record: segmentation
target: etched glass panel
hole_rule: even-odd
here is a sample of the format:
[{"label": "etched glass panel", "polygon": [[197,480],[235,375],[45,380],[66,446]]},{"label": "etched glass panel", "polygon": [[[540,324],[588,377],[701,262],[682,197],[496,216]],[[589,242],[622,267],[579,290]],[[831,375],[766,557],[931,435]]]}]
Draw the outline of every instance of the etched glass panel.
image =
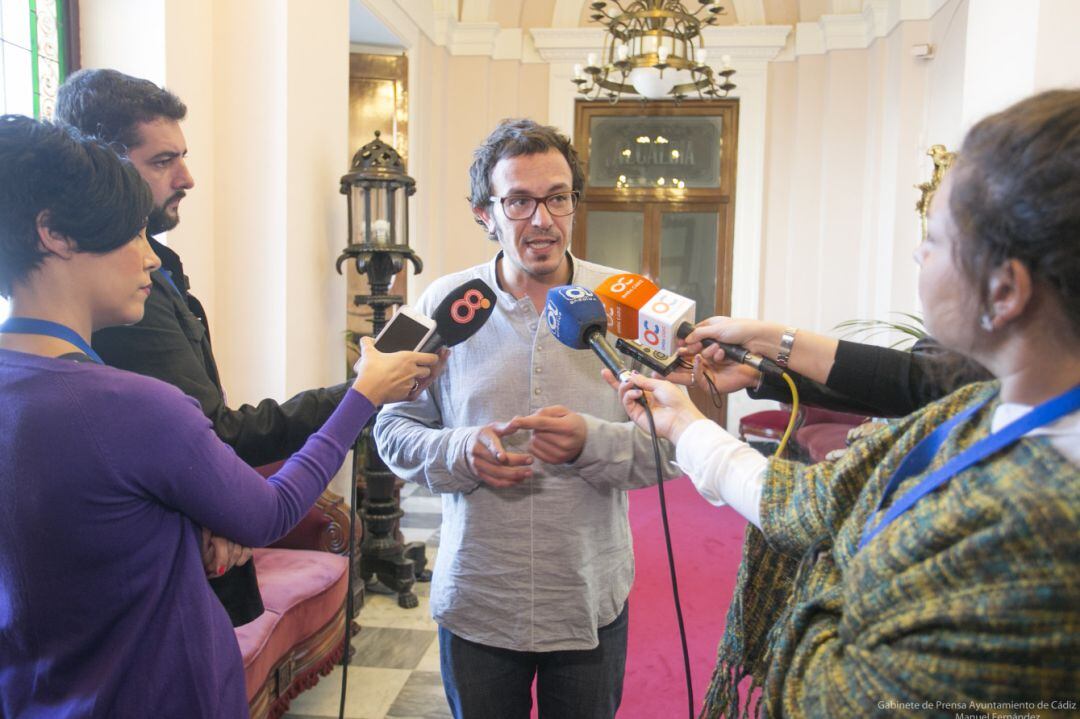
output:
[{"label": "etched glass panel", "polygon": [[60,82],[60,44],[59,21],[56,2],[52,0],[41,0],[34,5],[34,15],[36,27],[36,73],[35,93],[37,97],[37,117],[51,119],[55,111],[57,93]]},{"label": "etched glass panel", "polygon": [[624,188],[719,188],[722,146],[722,120],[721,116],[657,117],[593,116],[590,121],[589,186]]},{"label": "etched glass panel", "polygon": [[715,314],[718,223],[718,214],[711,212],[686,212],[682,213],[663,213],[661,223],[661,239],[660,286],[692,299],[697,302],[696,315],[698,320]]}]

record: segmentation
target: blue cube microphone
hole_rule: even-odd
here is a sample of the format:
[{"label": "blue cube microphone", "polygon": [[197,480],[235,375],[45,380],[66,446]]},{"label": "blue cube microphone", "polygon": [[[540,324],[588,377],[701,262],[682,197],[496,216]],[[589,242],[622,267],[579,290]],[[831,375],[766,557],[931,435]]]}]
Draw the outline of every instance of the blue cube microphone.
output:
[{"label": "blue cube microphone", "polygon": [[547,294],[546,316],[549,329],[559,342],[573,349],[592,349],[602,362],[621,382],[625,382],[631,375],[630,371],[622,362],[618,354],[606,339],[607,317],[603,303],[590,289],[574,285],[552,287]]}]

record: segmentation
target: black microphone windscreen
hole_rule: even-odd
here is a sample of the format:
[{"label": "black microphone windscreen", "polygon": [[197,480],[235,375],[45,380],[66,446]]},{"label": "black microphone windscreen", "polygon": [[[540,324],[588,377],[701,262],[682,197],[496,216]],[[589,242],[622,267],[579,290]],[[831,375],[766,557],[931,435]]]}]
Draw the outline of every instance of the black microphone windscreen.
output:
[{"label": "black microphone windscreen", "polygon": [[464,341],[476,333],[487,322],[494,310],[497,298],[493,289],[481,279],[475,278],[451,290],[431,315],[436,324],[436,332],[441,340],[439,347],[443,346],[452,347]]}]

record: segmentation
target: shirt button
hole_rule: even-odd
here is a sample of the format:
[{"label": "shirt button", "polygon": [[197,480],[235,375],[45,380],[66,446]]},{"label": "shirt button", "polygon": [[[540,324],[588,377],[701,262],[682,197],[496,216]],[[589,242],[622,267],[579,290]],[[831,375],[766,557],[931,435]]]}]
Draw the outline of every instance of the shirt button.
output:
[{"label": "shirt button", "polygon": [[536,395],[540,395],[541,393],[541,389],[538,387],[534,389],[534,394]]},{"label": "shirt button", "polygon": [[538,366],[534,369],[537,374],[542,373],[542,367]]}]

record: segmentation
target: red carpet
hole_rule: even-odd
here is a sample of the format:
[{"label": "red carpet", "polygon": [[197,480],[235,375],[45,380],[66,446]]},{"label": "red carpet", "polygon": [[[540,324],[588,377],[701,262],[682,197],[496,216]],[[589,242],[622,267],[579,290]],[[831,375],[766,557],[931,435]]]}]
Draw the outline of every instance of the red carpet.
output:
[{"label": "red carpet", "polygon": [[[630,521],[634,539],[636,578],[630,596],[630,617],[627,662],[622,701],[617,719],[680,719],[688,716],[683,660],[673,599],[657,487],[651,487],[629,492]],[[715,508],[699,496],[689,479],[683,478],[665,483],[665,493],[692,673],[695,718],[699,713],[714,664],[741,557],[745,520],[728,507]],[[532,718],[537,716],[534,686]]]},{"label": "red carpet", "polygon": [[[630,492],[630,520],[634,538],[636,580],[631,592],[628,658],[619,719],[675,719],[688,716],[684,670],[656,486]],[[665,495],[692,672],[695,717],[700,710],[716,656],[741,557],[745,520],[728,507],[716,508],[701,498],[687,478],[665,483]]]}]

